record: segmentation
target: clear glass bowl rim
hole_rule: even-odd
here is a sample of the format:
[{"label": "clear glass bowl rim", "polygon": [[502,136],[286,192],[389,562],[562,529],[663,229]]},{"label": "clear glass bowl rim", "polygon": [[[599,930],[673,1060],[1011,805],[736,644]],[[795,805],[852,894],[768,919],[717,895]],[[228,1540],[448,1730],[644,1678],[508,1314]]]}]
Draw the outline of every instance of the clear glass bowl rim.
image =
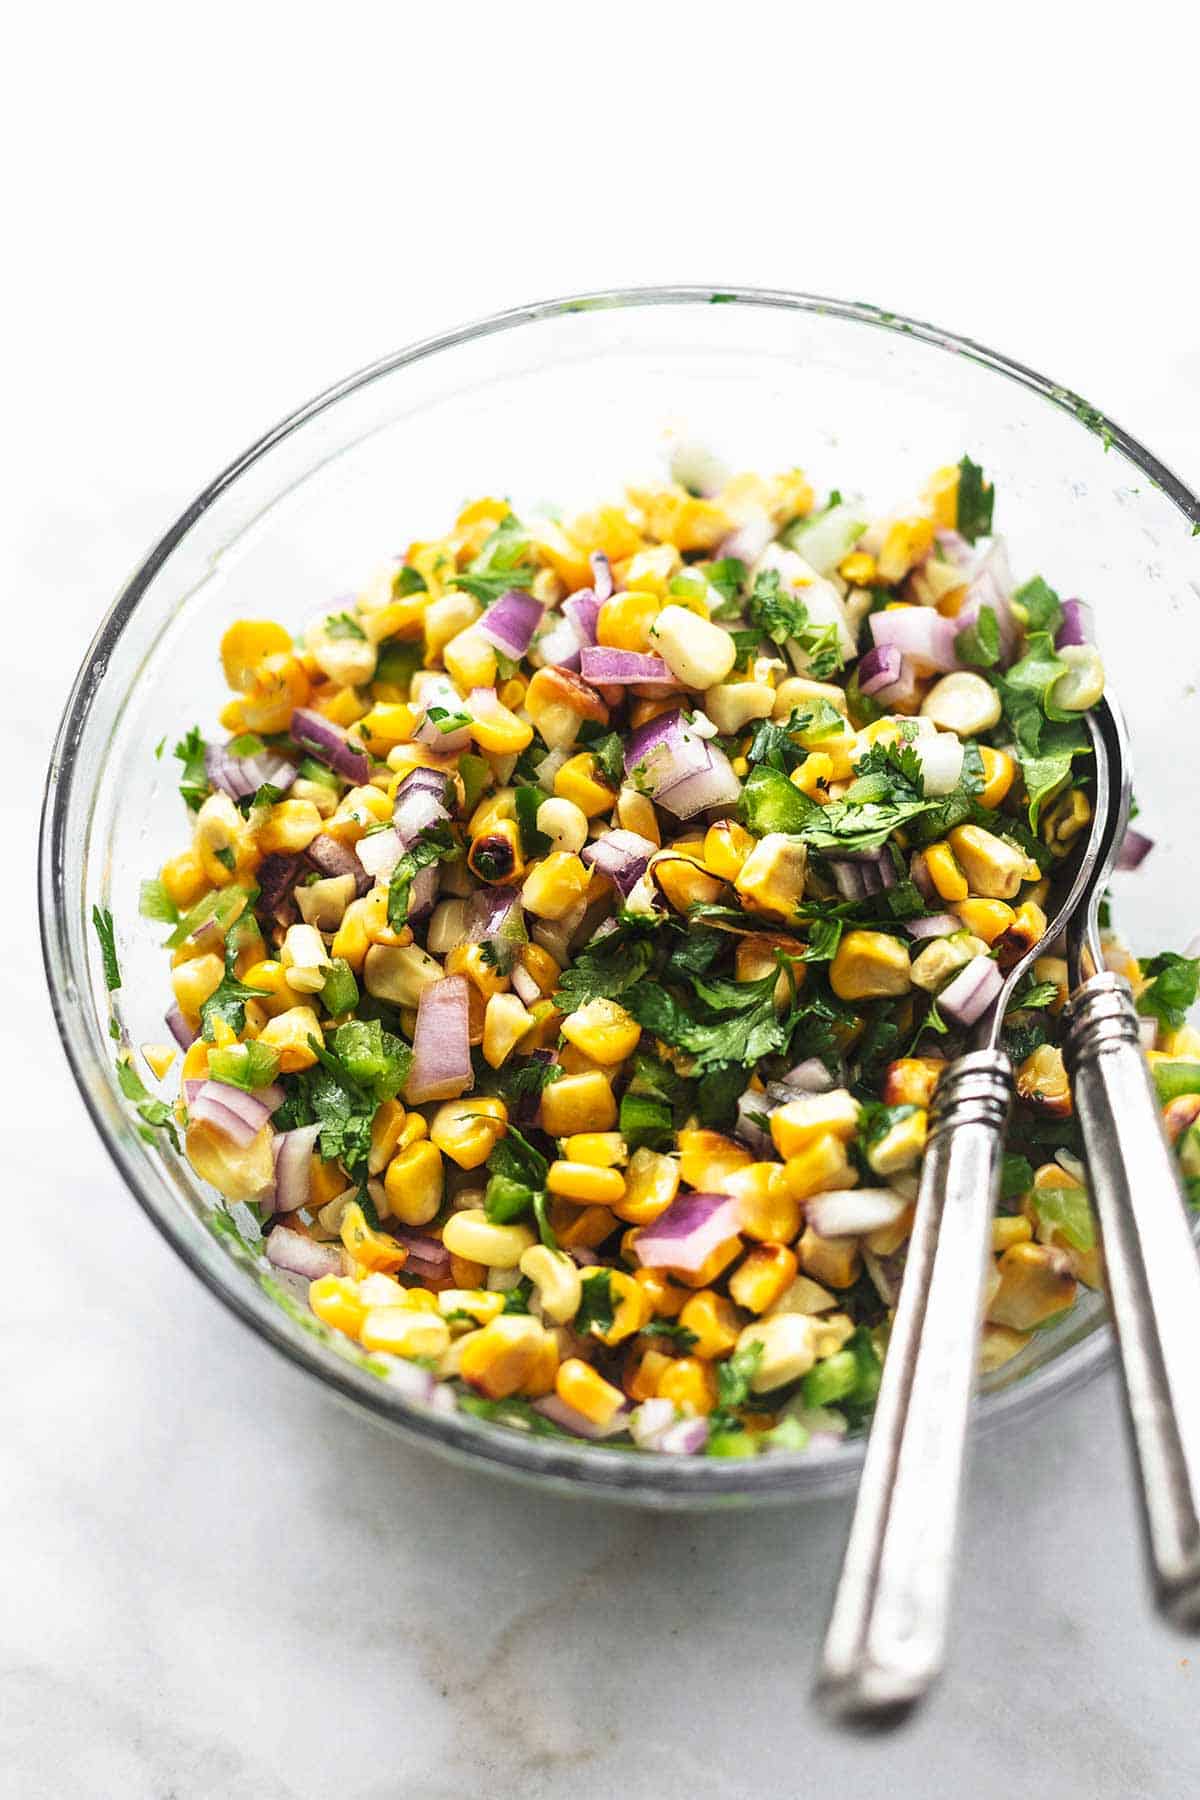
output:
[{"label": "clear glass bowl rim", "polygon": [[[258,439],[199,494],[157,542],[110,606],[84,658],[64,709],[45,783],[39,841],[39,919],[43,955],[55,1018],[72,1073],[105,1147],[143,1211],[188,1266],[233,1314],[304,1370],[403,1434],[455,1458],[567,1493],[602,1495],[653,1506],[679,1506],[813,1498],[852,1487],[862,1463],[865,1440],[855,1439],[818,1459],[782,1454],[730,1461],[616,1452],[584,1443],[534,1437],[458,1414],[439,1414],[413,1404],[387,1383],[333,1357],[317,1356],[311,1339],[230,1261],[200,1257],[178,1209],[163,1197],[108,1127],[90,1087],[96,1060],[81,1019],[63,996],[74,981],[67,929],[56,902],[55,868],[60,865],[73,783],[83,775],[63,752],[77,740],[102,683],[114,647],[155,576],[194,524],[246,471],[278,444],[342,399],[406,366],[470,341],[576,312],[669,305],[726,305],[801,311],[915,338],[953,355],[962,356],[1031,391],[1116,447],[1148,477],[1200,532],[1200,498],[1141,443],[1078,394],[998,352],[942,328],[866,303],[792,291],[713,284],[603,290],[517,306],[424,339],[375,361],[317,394]],[[1030,1378],[984,1398],[976,1408],[977,1429],[990,1431],[1044,1406],[1089,1380],[1111,1357],[1110,1331],[1101,1323]]]}]

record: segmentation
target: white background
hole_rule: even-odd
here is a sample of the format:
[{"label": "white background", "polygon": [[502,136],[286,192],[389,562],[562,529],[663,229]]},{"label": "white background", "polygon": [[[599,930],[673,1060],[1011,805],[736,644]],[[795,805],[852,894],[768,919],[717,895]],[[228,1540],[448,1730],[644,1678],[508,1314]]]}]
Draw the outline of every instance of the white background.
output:
[{"label": "white background", "polygon": [[117,4],[39,6],[6,34],[0,112],[4,188],[2,323],[3,808],[11,890],[3,1012],[6,1277],[0,1285],[0,1795],[152,1800],[458,1800],[473,1796],[952,1796],[1076,1800],[1193,1796],[1200,1785],[1196,1679],[1186,1645],[1148,1622],[1113,1380],[982,1450],[976,1461],[953,1671],[927,1715],[896,1742],[844,1743],[813,1720],[805,1695],[847,1518],[843,1505],[694,1521],[539,1499],[418,1457],[345,1411],[234,1324],[171,1257],[124,1193],[83,1114],[50,1028],[33,928],[33,842],[43,763],[70,679],[104,607],[149,542],[210,475],[291,406],[342,373],[419,335],[527,298],[629,282],[763,283],[872,299],[982,338],[1088,395],[1193,480],[1200,479],[1194,219],[1196,37],[1169,26],[1166,8],[641,4],[410,8]]}]

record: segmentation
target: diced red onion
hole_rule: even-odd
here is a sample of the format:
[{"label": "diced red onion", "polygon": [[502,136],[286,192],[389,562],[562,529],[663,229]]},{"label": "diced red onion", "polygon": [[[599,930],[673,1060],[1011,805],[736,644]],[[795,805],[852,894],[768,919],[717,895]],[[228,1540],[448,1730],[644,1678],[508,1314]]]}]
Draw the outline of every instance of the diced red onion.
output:
[{"label": "diced red onion", "polygon": [[189,1111],[192,1118],[208,1122],[221,1131],[240,1147],[248,1146],[270,1118],[270,1109],[255,1097],[229,1084],[205,1080],[188,1099]]},{"label": "diced red onion", "polygon": [[602,604],[610,598],[614,590],[613,578],[609,558],[604,552],[595,551],[590,554],[589,560],[593,573],[593,589],[598,600]]},{"label": "diced red onion", "polygon": [[676,1421],[676,1410],[673,1402],[668,1399],[653,1398],[643,1402],[630,1413],[628,1419],[628,1429],[635,1444],[642,1449],[656,1449],[662,1436]]},{"label": "diced red onion", "polygon": [[900,649],[892,642],[870,649],[862,658],[858,667],[858,686],[861,693],[870,697],[883,688],[889,686],[900,678],[902,666],[902,655]]},{"label": "diced red onion", "polygon": [[786,1086],[808,1093],[823,1093],[833,1088],[836,1082],[828,1067],[821,1059],[813,1057],[803,1060],[784,1075],[781,1080]]},{"label": "diced red onion", "polygon": [[659,1453],[692,1455],[702,1453],[707,1443],[709,1432],[709,1423],[706,1417],[681,1419],[660,1435],[656,1447]]},{"label": "diced red onion", "polygon": [[471,1086],[473,1078],[469,1038],[469,1003],[466,977],[454,974],[428,986],[421,991],[413,1040],[413,1061],[406,1088],[406,1098],[411,1105],[458,1097]]},{"label": "diced red onion", "polygon": [[1006,667],[1012,661],[1017,642],[1017,627],[1010,603],[1012,579],[1005,546],[1002,539],[995,538],[973,571],[965,598],[958,613],[949,621],[956,635],[975,623],[985,605],[995,614],[1000,640],[999,666]]},{"label": "diced red onion", "polygon": [[717,553],[720,558],[737,558],[748,565],[756,563],[776,535],[775,525],[768,514],[759,508],[740,522],[736,528],[722,539]]},{"label": "diced red onion", "polygon": [[443,1243],[430,1235],[406,1228],[388,1220],[384,1228],[409,1250],[409,1259],[405,1267],[405,1273],[411,1275],[419,1272],[436,1280],[450,1273],[451,1255]]},{"label": "diced red onion", "polygon": [[585,588],[577,591],[562,603],[562,613],[575,624],[584,645],[595,645],[597,622],[602,602],[593,590]]},{"label": "diced red onion", "polygon": [[934,610],[924,607],[899,607],[882,610],[870,616],[869,624],[875,644],[879,646],[893,646],[919,667],[946,672],[957,670],[962,666],[955,651],[955,638],[960,627],[955,620],[944,618]]},{"label": "diced red onion", "polygon": [[338,1245],[317,1242],[308,1236],[284,1226],[276,1226],[266,1237],[266,1258],[273,1266],[313,1280],[329,1275],[341,1275],[345,1267],[344,1253]]},{"label": "diced red onion", "polygon": [[848,901],[856,901],[863,898],[866,891],[859,866],[845,859],[830,859],[828,865],[841,898]]},{"label": "diced red onion", "polygon": [[687,776],[668,787],[660,788],[656,796],[657,803],[678,818],[687,819],[706,809],[729,804],[737,800],[741,792],[741,784],[724,752],[712,744],[704,744],[708,759],[708,767]]},{"label": "diced red onion", "polygon": [[435,1394],[439,1385],[430,1371],[423,1369],[416,1364],[396,1357],[390,1364],[387,1375],[388,1385],[397,1389],[407,1398],[419,1404],[434,1405]]},{"label": "diced red onion", "polygon": [[469,945],[493,940],[502,933],[512,911],[520,900],[520,889],[515,885],[480,888],[471,895],[466,910],[462,940]]},{"label": "diced red onion", "polygon": [[446,778],[440,771],[413,770],[397,788],[392,824],[403,851],[409,850],[424,830],[449,818],[446,802]]},{"label": "diced red onion", "polygon": [[936,540],[946,559],[961,566],[967,566],[973,561],[974,552],[970,543],[954,529],[939,529],[936,533]]},{"label": "diced red onion", "polygon": [[477,622],[475,629],[506,656],[519,661],[525,656],[537,626],[541,621],[543,610],[541,603],[529,592],[511,588],[489,607]]},{"label": "diced red onion", "polygon": [[343,730],[321,714],[309,709],[296,709],[292,714],[289,730],[291,738],[340,775],[357,784],[365,783],[369,775],[369,761],[365,754],[351,747]]},{"label": "diced red onion", "polygon": [[1063,618],[1055,638],[1055,649],[1095,643],[1093,610],[1089,604],[1077,598],[1071,598],[1062,603]]},{"label": "diced red onion", "polygon": [[428,1400],[428,1404],[433,1411],[449,1414],[455,1413],[458,1408],[457,1398],[454,1390],[448,1383],[433,1381]]},{"label": "diced red onion", "polygon": [[912,938],[924,940],[950,935],[963,929],[961,920],[947,913],[939,913],[904,921],[904,929]]},{"label": "diced red onion", "polygon": [[165,1022],[167,1027],[178,1046],[185,1051],[196,1041],[197,1034],[187,1022],[178,1003],[173,1003],[165,1016]]},{"label": "diced red onion", "polygon": [[734,1135],[751,1149],[765,1156],[773,1156],[773,1141],[768,1127],[759,1122],[760,1117],[768,1119],[771,1113],[776,1107],[767,1094],[756,1090],[748,1090],[738,1098]]},{"label": "diced red onion", "polygon": [[321,875],[328,877],[353,876],[356,884],[356,892],[360,896],[367,891],[371,884],[365,874],[363,865],[351,849],[327,833],[320,833],[309,845],[305,854],[308,860]]},{"label": "diced red onion", "polygon": [[420,869],[412,880],[409,893],[408,916],[409,921],[419,921],[432,911],[438,895],[441,877],[440,864],[430,864]]},{"label": "diced red onion", "polygon": [[355,847],[355,854],[367,876],[376,881],[386,881],[390,877],[404,850],[399,834],[394,827],[388,827],[383,830],[369,833],[361,839]]},{"label": "diced red onion", "polygon": [[276,1212],[292,1212],[308,1205],[311,1198],[311,1159],[316,1146],[320,1130],[319,1123],[296,1128],[277,1136],[274,1143],[276,1188],[274,1205]]},{"label": "diced red onion", "polygon": [[541,997],[541,991],[537,982],[521,964],[516,963],[511,972],[512,986],[518,997],[527,1007],[536,1003]]},{"label": "diced red onion", "polygon": [[585,680],[598,685],[656,684],[666,688],[676,685],[670,669],[662,659],[653,655],[603,646],[585,646],[581,653],[581,672]]},{"label": "diced red onion", "polygon": [[651,841],[631,831],[616,828],[587,844],[581,853],[582,862],[595,867],[615,885],[623,895],[627,895],[644,873],[657,848]]},{"label": "diced red onion", "polygon": [[578,669],[581,655],[586,639],[573,618],[564,614],[556,617],[538,641],[535,652],[536,659],[544,666]]},{"label": "diced red onion", "polygon": [[533,1408],[556,1425],[574,1435],[591,1440],[602,1440],[620,1435],[628,1430],[630,1413],[628,1406],[621,1406],[607,1425],[599,1425],[559,1398],[558,1394],[549,1394],[533,1402]]},{"label": "diced red onion", "polygon": [[1137,869],[1154,847],[1154,840],[1130,827],[1126,831],[1118,852],[1115,865],[1116,869],[1127,872]]},{"label": "diced red onion", "polygon": [[631,777],[638,771],[640,783],[655,795],[694,773],[708,771],[710,767],[709,751],[705,743],[685,726],[680,709],[676,709],[657,716],[630,734],[624,753],[625,771]]},{"label": "diced red onion", "polygon": [[911,712],[915,707],[921,692],[924,678],[913,660],[902,655],[900,676],[896,681],[885,687],[879,688],[872,697],[876,704],[891,712]]},{"label": "diced red onion", "polygon": [[998,996],[1003,985],[1003,977],[996,963],[981,953],[971,960],[937,996],[937,1005],[940,1013],[965,1026],[974,1024]]},{"label": "diced red onion", "polygon": [[244,759],[230,754],[224,745],[206,744],[204,758],[206,774],[210,784],[235,800],[250,796],[255,790],[255,786],[244,766]]},{"label": "diced red onion", "polygon": [[819,1236],[839,1237],[865,1234],[896,1223],[907,1210],[908,1201],[886,1188],[859,1188],[826,1191],[805,1201],[805,1220]]},{"label": "diced red onion", "polygon": [[699,1270],[712,1252],[738,1235],[739,1208],[736,1199],[728,1195],[690,1192],[676,1198],[659,1218],[642,1229],[635,1244],[635,1254],[640,1265],[649,1268],[670,1268],[690,1273]]}]

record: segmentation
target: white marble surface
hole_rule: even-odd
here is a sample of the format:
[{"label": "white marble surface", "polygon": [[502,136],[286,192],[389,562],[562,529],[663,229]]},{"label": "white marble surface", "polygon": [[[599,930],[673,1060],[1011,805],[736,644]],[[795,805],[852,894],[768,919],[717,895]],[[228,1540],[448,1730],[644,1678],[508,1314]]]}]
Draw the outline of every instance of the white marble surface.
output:
[{"label": "white marble surface", "polygon": [[815,1722],[805,1696],[847,1516],[840,1502],[756,1516],[658,1518],[545,1498],[441,1466],[350,1414],[234,1324],[175,1261],[122,1191],[76,1099],[49,1023],[32,920],[32,842],[41,768],[70,677],[103,606],[149,540],[211,472],[289,405],[345,369],[438,325],[536,295],[628,280],[728,278],[864,295],[956,326],[1027,358],[1105,405],[1194,478],[1200,376],[1185,212],[1169,172],[1185,155],[1193,50],[1152,3],[1110,43],[1098,15],[1063,6],[1028,38],[1019,5],[1000,23],[939,7],[888,12],[889,23],[806,24],[802,45],[779,45],[768,8],[660,10],[617,2],[582,46],[564,40],[561,9],[446,10],[437,24],[268,8],[43,7],[20,25],[3,112],[17,254],[6,285],[5,604],[0,807],[22,884],[7,942],[2,1044],[8,1272],[0,1315],[0,1794],[7,1800],[449,1800],[826,1794],[902,1799],[1181,1800],[1200,1789],[1196,1679],[1187,1646],[1149,1621],[1113,1380],[981,1450],[975,1468],[952,1673],[925,1716],[894,1742],[845,1742]]}]

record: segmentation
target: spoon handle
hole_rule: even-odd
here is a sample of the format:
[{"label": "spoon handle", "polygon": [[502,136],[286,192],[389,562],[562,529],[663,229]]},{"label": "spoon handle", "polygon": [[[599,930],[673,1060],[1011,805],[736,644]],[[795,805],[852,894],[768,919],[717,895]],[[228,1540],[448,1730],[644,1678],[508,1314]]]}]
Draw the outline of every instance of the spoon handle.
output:
[{"label": "spoon handle", "polygon": [[1104,971],[1082,984],[1068,1005],[1065,1051],[1086,1150],[1091,1193],[1100,1229],[1108,1289],[1122,1367],[1129,1420],[1139,1470],[1148,1548],[1159,1609],[1181,1627],[1200,1630],[1200,1349],[1200,1266],[1173,1156],[1163,1132],[1158,1104],[1139,1041],[1138,1020],[1128,982]]},{"label": "spoon handle", "polygon": [[915,1219],[853,1520],[818,1677],[818,1696],[829,1712],[844,1720],[876,1725],[894,1723],[919,1701],[942,1668],[969,1416],[976,1376],[984,1274],[990,1250],[990,1226],[998,1189],[1001,1146],[1012,1097],[1012,1066],[1004,1053],[991,1049],[966,1055],[946,1068],[935,1095]]}]

